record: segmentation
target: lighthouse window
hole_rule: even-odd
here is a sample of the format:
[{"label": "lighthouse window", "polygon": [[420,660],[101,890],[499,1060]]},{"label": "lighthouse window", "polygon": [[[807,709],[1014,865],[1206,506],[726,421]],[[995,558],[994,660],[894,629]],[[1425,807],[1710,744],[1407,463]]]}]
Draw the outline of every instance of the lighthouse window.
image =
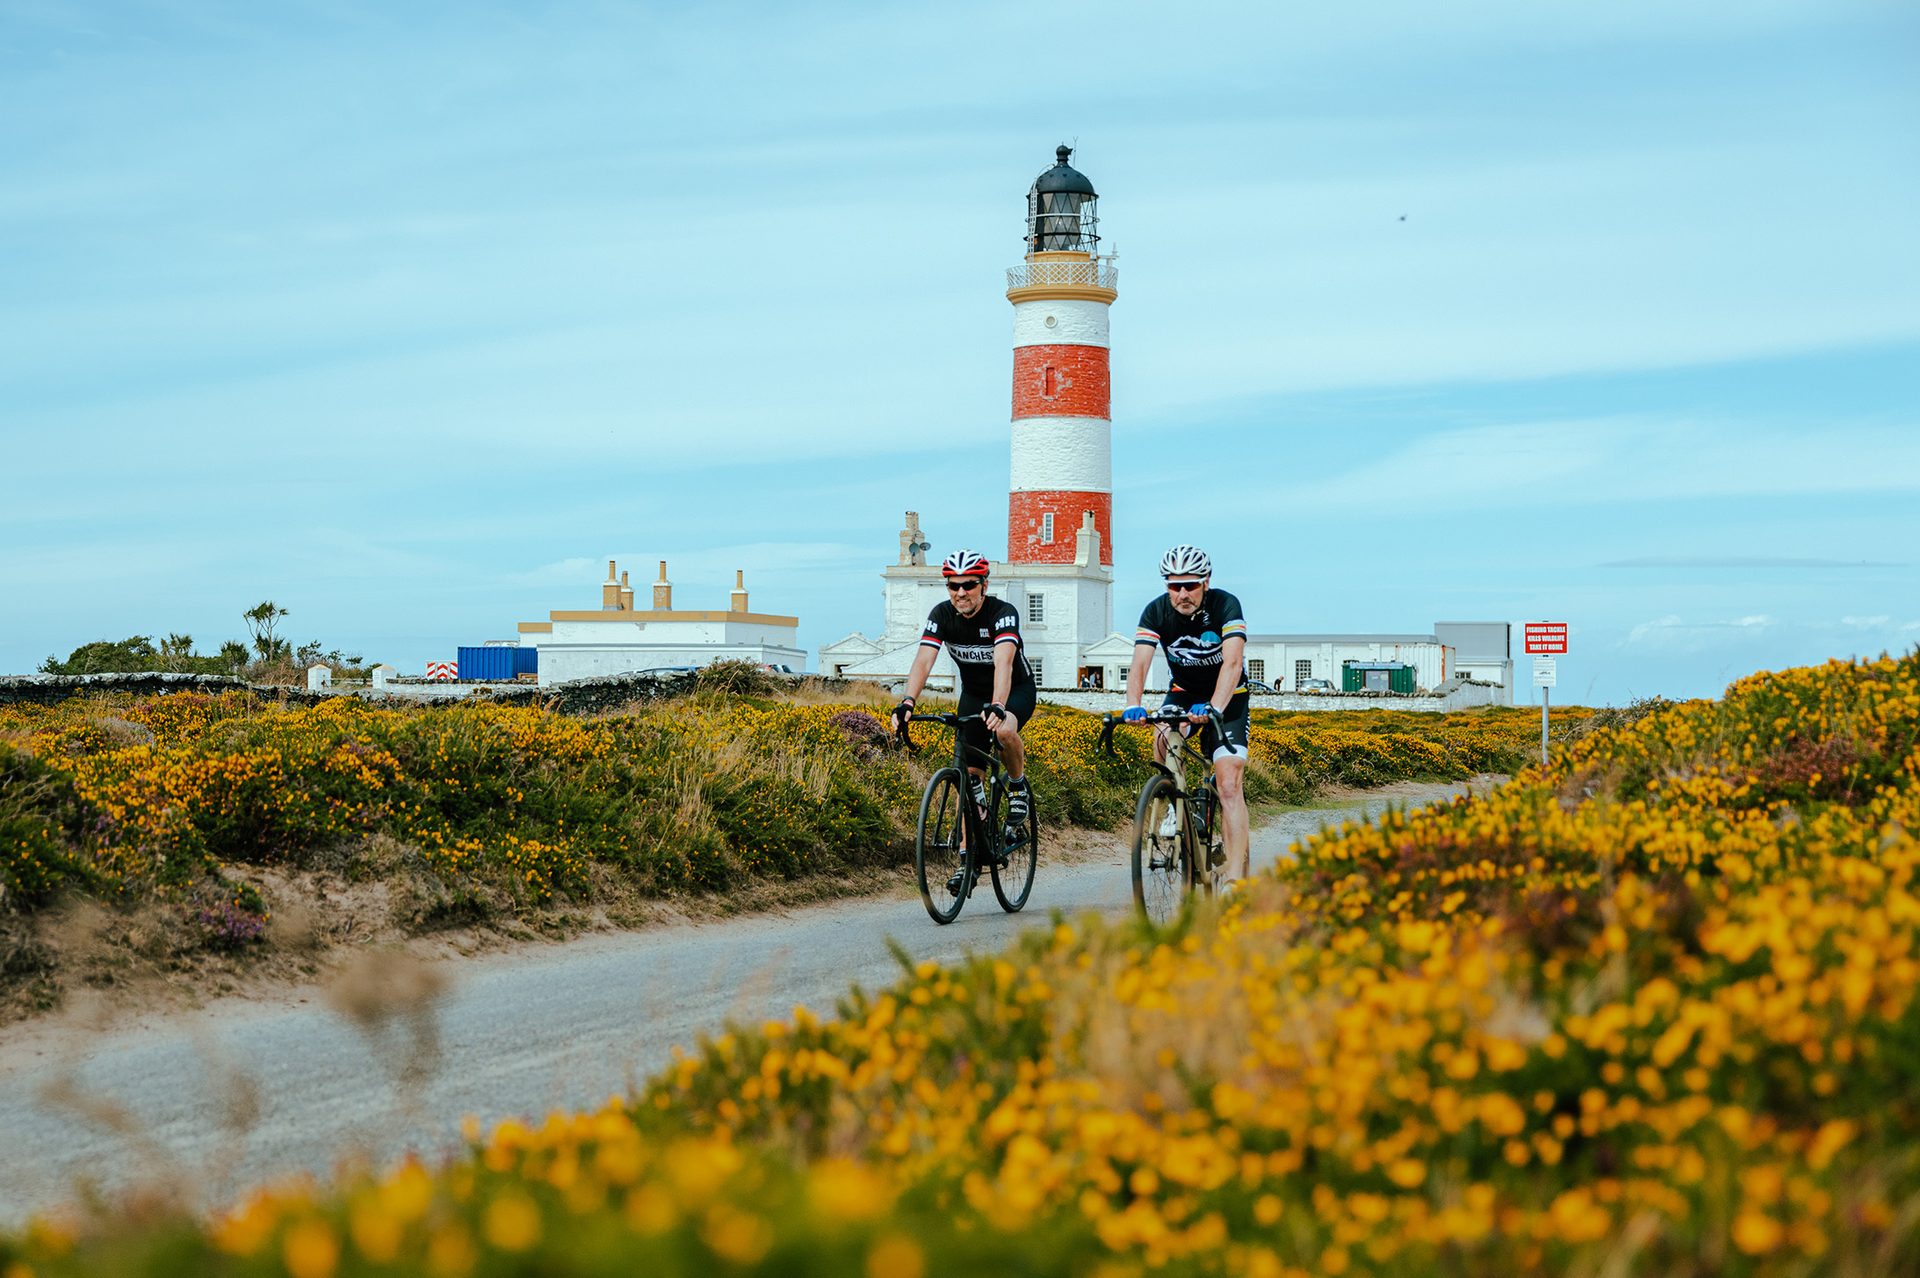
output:
[{"label": "lighthouse window", "polygon": [[1053,399],[1057,393],[1057,376],[1054,367],[1049,365],[1043,368],[1043,382],[1042,393],[1044,398]]},{"label": "lighthouse window", "polygon": [[1050,512],[1045,512],[1042,517],[1040,540],[1042,544],[1052,544],[1054,540],[1054,514]]},{"label": "lighthouse window", "polygon": [[1045,597],[1039,594],[1035,594],[1028,597],[1028,621],[1032,623],[1045,623]]}]

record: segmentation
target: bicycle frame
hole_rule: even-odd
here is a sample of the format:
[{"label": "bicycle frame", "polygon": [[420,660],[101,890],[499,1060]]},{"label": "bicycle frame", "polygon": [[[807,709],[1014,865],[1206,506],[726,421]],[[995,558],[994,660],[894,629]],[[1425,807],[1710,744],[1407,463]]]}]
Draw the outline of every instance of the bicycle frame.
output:
[{"label": "bicycle frame", "polygon": [[[970,722],[984,722],[984,713],[963,716],[956,713],[911,713],[899,728],[896,735],[908,753],[916,753],[918,749],[910,737],[911,722],[935,722],[951,728],[954,740],[953,766],[964,775],[970,775],[972,766],[966,757],[970,753],[977,756],[984,771],[983,783],[998,785],[1001,767],[997,740],[991,740],[988,749],[983,751],[967,742],[961,726]],[[963,818],[966,829],[970,873],[979,873],[987,858],[997,851],[998,832],[986,831],[975,804],[970,801],[963,805]],[[988,801],[991,808],[991,788]]]},{"label": "bicycle frame", "polygon": [[[1192,873],[1199,884],[1213,871],[1208,862],[1220,810],[1214,762],[1203,750],[1204,734],[1188,731],[1170,745],[1169,760],[1181,762],[1179,769],[1156,759],[1147,762],[1173,785],[1181,826],[1191,832],[1197,856]],[[1116,714],[1103,715],[1103,726],[1097,747],[1114,756],[1113,731],[1118,726],[1191,726],[1191,713],[1185,708],[1170,706],[1161,708],[1130,724]],[[1224,715],[1209,705],[1206,718],[1223,741],[1225,734]],[[1200,768],[1198,783],[1189,790],[1184,773],[1188,765]],[[1189,801],[1200,795],[1210,796],[1197,817]]]},{"label": "bicycle frame", "polygon": [[[1164,707],[1131,724],[1116,715],[1110,714],[1103,716],[1103,727],[1096,747],[1111,755],[1118,755],[1113,746],[1113,730],[1120,726],[1183,726],[1192,724],[1189,710],[1177,707]],[[1203,770],[1202,788],[1213,783],[1213,762],[1201,749],[1202,734],[1186,733],[1170,744],[1169,758],[1176,755]],[[1149,765],[1174,782],[1183,801],[1188,794],[1182,774],[1159,759],[1148,760]],[[1207,717],[1218,734],[1224,739],[1225,721],[1219,711],[1210,706]]]}]

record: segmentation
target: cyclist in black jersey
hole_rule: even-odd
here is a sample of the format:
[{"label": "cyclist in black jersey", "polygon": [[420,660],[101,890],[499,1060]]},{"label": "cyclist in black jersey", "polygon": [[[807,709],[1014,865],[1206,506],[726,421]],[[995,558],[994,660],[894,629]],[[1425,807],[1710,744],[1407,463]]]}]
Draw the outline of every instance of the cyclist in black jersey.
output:
[{"label": "cyclist in black jersey", "polygon": [[[1250,822],[1244,794],[1250,711],[1244,659],[1247,629],[1239,599],[1210,585],[1211,559],[1196,547],[1181,545],[1168,551],[1159,565],[1168,590],[1144,608],[1136,634],[1134,654],[1127,678],[1125,719],[1145,718],[1141,702],[1145,681],[1156,647],[1166,654],[1171,682],[1164,704],[1190,708],[1189,723],[1204,724],[1203,746],[1212,754],[1220,803],[1227,878],[1241,880],[1250,872]],[[1165,760],[1168,743],[1162,728],[1156,735],[1156,757]],[[1216,730],[1206,712],[1209,705],[1222,715],[1224,734]]]},{"label": "cyclist in black jersey", "polygon": [[[959,714],[983,714],[984,720],[961,725],[970,745],[984,752],[992,732],[1009,778],[1007,843],[1020,842],[1030,809],[1030,796],[1024,774],[1025,756],[1019,729],[1035,712],[1037,688],[1023,649],[1017,608],[985,592],[990,569],[987,560],[977,552],[960,549],[942,561],[949,599],[935,605],[928,615],[918,651],[909,671],[904,699],[893,710],[896,729],[912,711],[942,646],[953,660],[959,673]],[[978,800],[981,769],[971,768]]]}]

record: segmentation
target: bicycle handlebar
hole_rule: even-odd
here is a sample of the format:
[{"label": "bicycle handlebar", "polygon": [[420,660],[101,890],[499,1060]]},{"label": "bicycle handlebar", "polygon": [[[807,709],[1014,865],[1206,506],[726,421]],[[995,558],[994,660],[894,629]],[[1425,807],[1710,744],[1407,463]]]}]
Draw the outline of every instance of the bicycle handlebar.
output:
[{"label": "bicycle handlebar", "polygon": [[[1116,712],[1102,715],[1103,725],[1097,747],[1111,754],[1117,753],[1113,746],[1113,731],[1118,726],[1132,726],[1161,725],[1186,722],[1192,718],[1191,709],[1177,706],[1163,706],[1140,719],[1129,722]],[[1219,710],[1209,704],[1206,711],[1206,716],[1216,728],[1224,732],[1224,718]]]},{"label": "bicycle handlebar", "polygon": [[910,713],[898,725],[895,735],[905,749],[910,753],[917,750],[910,736],[909,726],[911,722],[936,722],[955,728],[967,722],[984,721],[984,712],[964,716],[953,712],[943,713]]}]

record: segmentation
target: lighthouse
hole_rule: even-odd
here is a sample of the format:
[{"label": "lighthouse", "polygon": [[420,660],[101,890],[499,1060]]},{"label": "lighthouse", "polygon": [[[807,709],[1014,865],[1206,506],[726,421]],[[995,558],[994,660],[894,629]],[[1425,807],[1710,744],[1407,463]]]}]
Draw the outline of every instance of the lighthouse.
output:
[{"label": "lighthouse", "polygon": [[1091,181],[1070,165],[1071,147],[1056,149],[1056,163],[1038,176],[1028,191],[1024,261],[1007,271],[1007,297],[1014,310],[1011,461],[1008,530],[1009,566],[1073,564],[1076,556],[1076,532],[1089,525],[1099,536],[1100,564],[1111,568],[1112,483],[1109,344],[1109,308],[1117,297],[1117,271],[1110,256],[1099,255],[1097,193]]},{"label": "lighthouse", "polygon": [[[1023,261],[1006,272],[1006,295],[1013,308],[1013,371],[1006,560],[993,562],[990,590],[1018,609],[1026,659],[1041,689],[1120,688],[1133,653],[1133,636],[1113,633],[1112,482],[1108,312],[1118,293],[1112,256],[1100,254],[1096,192],[1091,180],[1070,165],[1071,147],[1059,146],[1055,163],[1036,178],[1027,192]],[[963,545],[987,551],[988,529],[923,529],[916,512],[906,512],[897,562],[883,570],[886,621],[878,639],[855,632],[820,649],[820,668],[824,673],[889,680],[903,677],[915,655],[927,611],[946,597],[937,559]],[[949,677],[943,663],[936,665],[932,686]]]}]

